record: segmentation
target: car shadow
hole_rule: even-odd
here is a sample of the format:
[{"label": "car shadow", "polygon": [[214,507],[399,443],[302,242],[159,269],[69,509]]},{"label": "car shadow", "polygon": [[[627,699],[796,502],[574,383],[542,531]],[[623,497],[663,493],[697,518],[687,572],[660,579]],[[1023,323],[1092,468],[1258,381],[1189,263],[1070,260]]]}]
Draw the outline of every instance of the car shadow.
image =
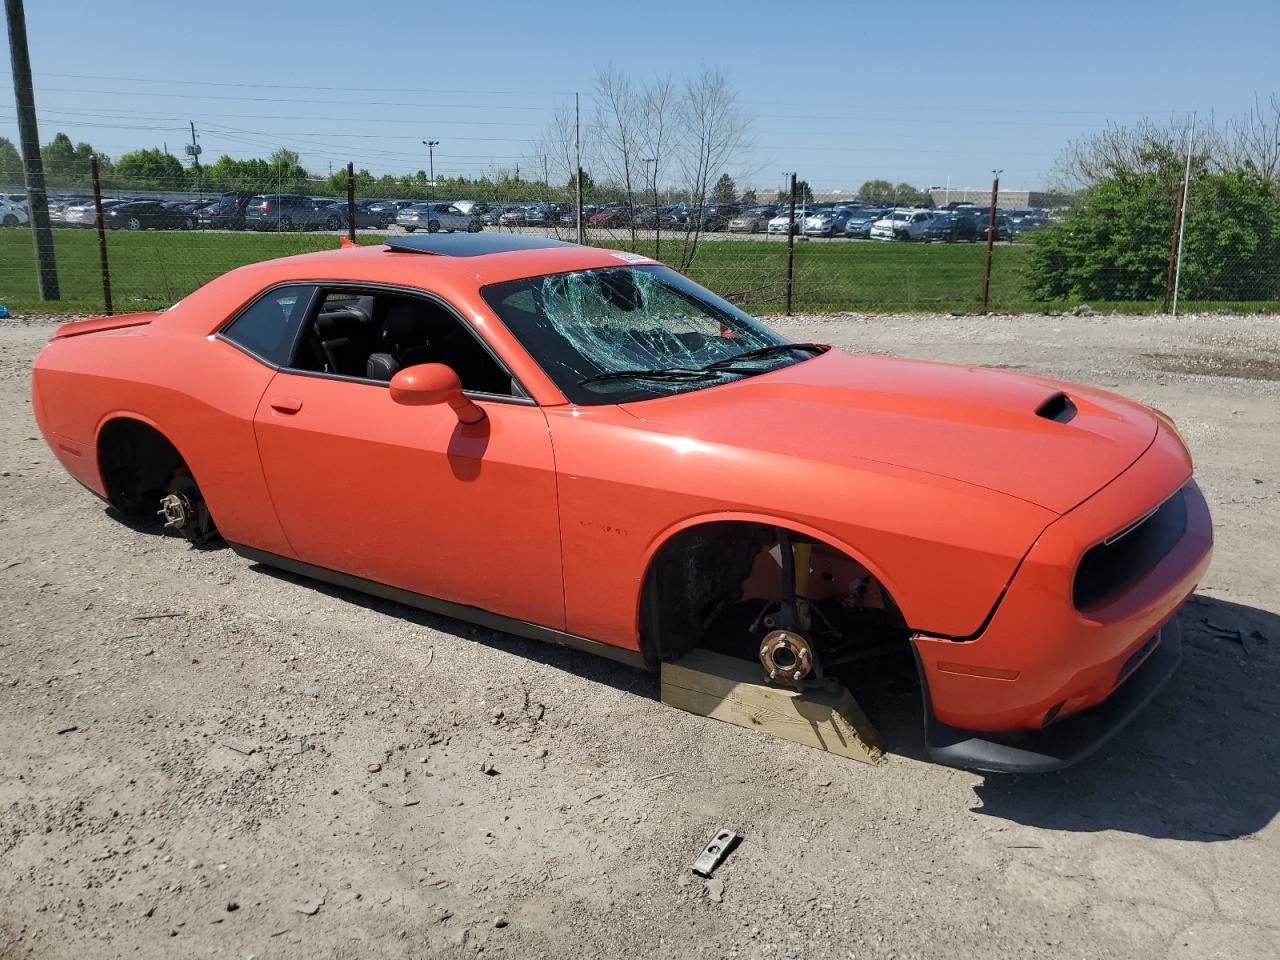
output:
[{"label": "car shadow", "polygon": [[1184,643],[1184,661],[1175,675],[1143,713],[1094,755],[1066,770],[1046,775],[989,775],[975,790],[980,803],[973,812],[1030,826],[1081,832],[1116,830],[1155,838],[1210,842],[1246,837],[1268,826],[1280,807],[1280,748],[1275,733],[1280,711],[1280,694],[1274,681],[1280,660],[1280,616],[1260,609],[1196,594],[1178,615]]},{"label": "car shadow", "polygon": [[658,675],[593,654],[548,642],[528,639],[368,594],[260,563],[253,563],[250,569],[257,573],[313,590],[335,599],[403,620],[468,641],[479,643],[619,690],[650,699],[658,699]]}]

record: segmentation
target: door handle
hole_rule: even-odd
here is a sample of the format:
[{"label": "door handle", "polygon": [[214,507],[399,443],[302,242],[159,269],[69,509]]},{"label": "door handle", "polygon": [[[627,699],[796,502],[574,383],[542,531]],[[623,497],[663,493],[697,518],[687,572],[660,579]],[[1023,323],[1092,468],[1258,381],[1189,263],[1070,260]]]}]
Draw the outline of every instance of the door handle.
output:
[{"label": "door handle", "polygon": [[302,401],[296,398],[288,397],[274,397],[269,402],[272,409],[280,413],[287,414],[293,414],[298,412],[302,406]]}]

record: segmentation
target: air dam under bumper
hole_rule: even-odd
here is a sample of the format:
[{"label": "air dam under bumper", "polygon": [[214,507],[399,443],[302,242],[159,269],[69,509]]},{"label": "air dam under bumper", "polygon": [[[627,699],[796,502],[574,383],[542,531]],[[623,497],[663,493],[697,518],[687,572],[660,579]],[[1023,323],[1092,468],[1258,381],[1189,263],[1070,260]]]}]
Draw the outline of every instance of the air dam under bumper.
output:
[{"label": "air dam under bumper", "polygon": [[966,730],[939,722],[926,702],[925,727],[927,751],[934,761],[945,765],[988,772],[1019,773],[1051,772],[1080,761],[1095,751],[1133,719],[1159,691],[1175,672],[1182,658],[1182,643],[1177,621],[1170,619],[1156,634],[1157,643],[1144,662],[1099,705],[1058,721],[1043,729],[1005,734]]}]

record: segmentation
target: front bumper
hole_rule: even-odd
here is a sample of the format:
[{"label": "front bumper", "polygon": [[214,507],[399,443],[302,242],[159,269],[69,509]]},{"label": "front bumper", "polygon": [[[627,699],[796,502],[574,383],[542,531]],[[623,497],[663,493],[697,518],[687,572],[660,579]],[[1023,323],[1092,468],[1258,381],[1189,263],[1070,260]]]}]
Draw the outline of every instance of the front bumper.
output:
[{"label": "front bumper", "polygon": [[[1168,639],[1169,622],[1206,572],[1212,552],[1212,523],[1205,500],[1191,477],[1190,459],[1173,430],[1161,421],[1149,449],[1115,480],[1044,530],[1025,558],[981,631],[973,637],[951,638],[916,635],[913,645],[919,661],[930,727],[945,734],[937,743],[955,748],[953,729],[966,733],[958,739],[1002,742],[1009,737],[1049,736],[1049,731],[1099,710],[1119,727],[1145,700],[1128,712],[1107,705],[1131,684],[1144,657],[1159,663],[1177,659],[1159,651],[1177,649]],[[1076,609],[1074,590],[1080,560],[1094,544],[1122,530],[1176,494],[1184,498],[1187,523],[1175,543],[1094,605]]]},{"label": "front bumper", "polygon": [[1170,620],[1153,636],[1154,643],[1145,660],[1101,704],[1038,730],[1001,734],[963,729],[940,722],[926,701],[925,716],[926,748],[932,760],[943,765],[988,772],[1013,773],[1051,772],[1083,760],[1115,735],[1139,713],[1173,675],[1182,659],[1182,642],[1176,620]]}]

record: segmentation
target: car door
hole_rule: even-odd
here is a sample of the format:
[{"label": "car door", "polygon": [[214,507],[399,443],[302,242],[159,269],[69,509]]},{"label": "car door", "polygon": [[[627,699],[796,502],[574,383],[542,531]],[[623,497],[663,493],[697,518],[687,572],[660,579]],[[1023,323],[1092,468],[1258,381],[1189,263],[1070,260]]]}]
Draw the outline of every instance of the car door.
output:
[{"label": "car door", "polygon": [[[564,629],[564,611],[555,469],[547,422],[542,410],[524,397],[467,393],[487,415],[481,424],[466,427],[449,405],[407,406],[393,401],[387,382],[317,370],[306,354],[307,325],[315,325],[326,297],[318,297],[302,333],[292,367],[279,370],[263,396],[254,419],[262,464],[282,528],[298,560],[418,594],[467,605],[552,628]],[[478,349],[487,349],[456,312],[438,300],[428,300],[447,314]],[[392,312],[374,305],[373,316]],[[347,292],[366,296],[369,287]]]}]

